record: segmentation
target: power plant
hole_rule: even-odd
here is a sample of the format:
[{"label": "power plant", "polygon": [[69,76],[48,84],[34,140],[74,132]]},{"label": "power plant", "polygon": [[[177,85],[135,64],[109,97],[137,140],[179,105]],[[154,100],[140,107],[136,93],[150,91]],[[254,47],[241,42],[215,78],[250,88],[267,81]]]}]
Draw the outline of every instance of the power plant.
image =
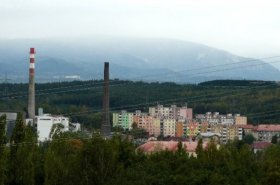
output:
[{"label": "power plant", "polygon": [[28,118],[34,120],[35,116],[35,48],[30,48],[30,56],[29,73],[29,85],[28,102]]},{"label": "power plant", "polygon": [[101,132],[102,136],[106,137],[110,135],[111,131],[110,119],[109,110],[109,62],[105,62],[104,65],[104,76],[103,93],[103,104],[102,119]]},{"label": "power plant", "polygon": [[[109,62],[105,62],[104,65],[104,73],[103,94],[103,101],[102,118],[101,131],[101,135],[105,137],[110,136],[111,132],[110,116],[109,107]],[[35,116],[35,48],[30,48],[30,52],[29,75],[29,81],[28,102],[28,112],[27,117],[30,121],[34,122]]]}]

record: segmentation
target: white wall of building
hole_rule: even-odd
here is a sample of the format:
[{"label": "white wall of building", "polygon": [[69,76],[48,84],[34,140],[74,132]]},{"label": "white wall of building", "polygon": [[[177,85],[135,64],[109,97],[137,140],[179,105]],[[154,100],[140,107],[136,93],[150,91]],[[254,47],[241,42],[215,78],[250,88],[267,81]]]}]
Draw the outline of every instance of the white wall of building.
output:
[{"label": "white wall of building", "polygon": [[36,116],[35,121],[36,126],[37,126],[38,141],[42,141],[41,142],[51,139],[50,136],[51,130],[54,124],[61,124],[65,127],[60,131],[67,132],[65,131],[69,131],[69,118],[68,118],[61,116],[52,116],[48,114],[45,114],[41,116]]}]

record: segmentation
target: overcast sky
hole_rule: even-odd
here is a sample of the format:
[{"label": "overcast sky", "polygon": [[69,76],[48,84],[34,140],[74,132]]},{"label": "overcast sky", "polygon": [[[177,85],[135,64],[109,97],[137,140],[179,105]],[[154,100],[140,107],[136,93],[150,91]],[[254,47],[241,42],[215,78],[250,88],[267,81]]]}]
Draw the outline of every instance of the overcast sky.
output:
[{"label": "overcast sky", "polygon": [[280,0],[0,0],[0,38],[44,38],[77,37],[116,36],[120,36],[158,38],[173,38],[201,43],[218,48],[227,50],[236,54],[247,56],[256,57],[280,55]]}]

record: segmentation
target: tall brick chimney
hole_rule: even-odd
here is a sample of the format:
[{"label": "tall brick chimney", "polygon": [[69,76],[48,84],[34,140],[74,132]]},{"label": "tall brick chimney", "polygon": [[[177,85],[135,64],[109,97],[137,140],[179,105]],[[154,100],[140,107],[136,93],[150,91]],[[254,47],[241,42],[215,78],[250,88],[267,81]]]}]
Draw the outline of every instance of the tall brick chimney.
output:
[{"label": "tall brick chimney", "polygon": [[103,104],[102,119],[101,132],[102,136],[106,137],[110,135],[111,131],[110,119],[109,110],[109,62],[105,62],[104,65],[104,76],[103,93]]}]

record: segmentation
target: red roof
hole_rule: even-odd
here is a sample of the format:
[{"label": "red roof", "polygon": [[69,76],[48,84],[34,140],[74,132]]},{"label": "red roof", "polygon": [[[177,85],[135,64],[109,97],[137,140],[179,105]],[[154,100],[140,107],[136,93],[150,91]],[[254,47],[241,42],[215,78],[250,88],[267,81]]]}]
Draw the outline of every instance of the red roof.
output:
[{"label": "red roof", "polygon": [[238,125],[239,128],[248,129],[254,129],[256,127],[252,125]]},{"label": "red roof", "polygon": [[254,143],[250,146],[254,149],[264,149],[272,145],[272,143],[268,142],[256,142]]},{"label": "red roof", "polygon": [[[162,151],[166,150],[169,151],[177,151],[178,147],[178,141],[150,141],[138,147],[137,149],[143,150],[146,154],[147,153]],[[183,147],[185,148],[186,152],[195,152],[197,146],[197,142],[182,142]],[[207,144],[208,143],[203,143],[203,148],[206,148]]]},{"label": "red roof", "polygon": [[260,131],[271,131],[274,132],[272,131],[279,132],[280,132],[280,125],[274,125],[276,124],[272,125],[273,124],[268,125],[262,124],[263,125],[258,125],[257,129],[255,130]]}]

